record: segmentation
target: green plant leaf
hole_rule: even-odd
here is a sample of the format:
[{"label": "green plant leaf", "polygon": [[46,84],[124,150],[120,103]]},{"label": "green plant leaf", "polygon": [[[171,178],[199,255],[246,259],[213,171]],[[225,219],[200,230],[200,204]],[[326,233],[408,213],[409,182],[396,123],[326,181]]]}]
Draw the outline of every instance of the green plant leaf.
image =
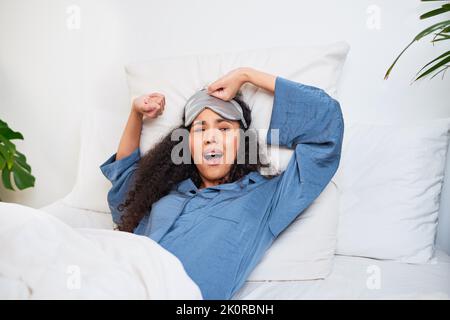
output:
[{"label": "green plant leaf", "polygon": [[13,165],[14,161],[13,157],[13,153],[11,153],[10,149],[4,145],[2,144],[0,144],[0,154],[5,160],[7,164],[7,168],[11,169]]},{"label": "green plant leaf", "polygon": [[0,136],[0,142],[4,142],[2,143],[10,150],[11,154],[14,154],[16,150],[15,144],[11,142],[7,139],[1,135]]},{"label": "green plant leaf", "polygon": [[412,41],[406,46],[396,58],[392,64],[388,69],[384,77],[385,81],[388,78],[393,68],[399,59],[403,54],[415,41],[419,41],[420,39],[433,32],[437,30],[446,28],[446,27],[450,26],[450,20],[447,20],[434,24],[431,26],[422,31],[414,37]]},{"label": "green plant leaf", "polygon": [[440,73],[443,72],[443,77],[445,73],[445,72],[449,67],[449,65],[446,65],[446,66],[434,74],[431,78],[432,79]]},{"label": "green plant leaf", "polygon": [[431,64],[438,60],[445,58],[446,56],[450,56],[450,51],[448,51],[444,53],[431,61],[425,65],[418,71],[416,75],[418,74],[424,69]]},{"label": "green plant leaf", "polygon": [[2,155],[0,153],[0,170],[2,170],[6,165],[6,161]]},{"label": "green plant leaf", "polygon": [[11,129],[8,127],[0,127],[0,135],[4,137],[9,140],[18,139],[22,139],[23,141],[23,136],[20,132],[16,132]]},{"label": "green plant leaf", "polygon": [[11,176],[11,172],[6,166],[2,171],[2,178],[3,184],[7,189],[12,190],[14,191],[13,187],[11,183],[10,176]]},{"label": "green plant leaf", "polygon": [[17,162],[28,171],[32,172],[31,171],[31,167],[27,164],[25,155],[24,155],[18,151],[16,151],[16,155],[15,153],[14,157],[16,161]]},{"label": "green plant leaf", "polygon": [[16,145],[9,140],[20,139],[24,139],[22,134],[11,129],[6,122],[0,120],[0,168],[3,184],[6,188],[14,191],[11,179],[13,178],[16,186],[21,190],[34,186],[35,178],[31,173],[31,167],[27,164],[25,155],[16,150]]},{"label": "green plant leaf", "polygon": [[436,39],[434,39],[430,42],[437,42],[450,39],[450,35],[440,35],[440,38]]},{"label": "green plant leaf", "polygon": [[385,74],[384,79],[387,80],[393,68],[397,62],[403,54],[416,40],[414,40],[410,42],[401,52],[395,59],[394,61],[388,69],[386,73]]},{"label": "green plant leaf", "polygon": [[35,178],[26,170],[19,164],[17,163],[16,162],[13,168],[13,173],[14,181],[17,187],[21,190],[25,189],[26,188],[34,186]]},{"label": "green plant leaf", "polygon": [[0,134],[0,153],[2,153],[7,163],[8,168],[11,170],[14,162],[13,155],[15,154],[16,150],[15,145],[8,140],[2,136]]},{"label": "green plant leaf", "polygon": [[[441,30],[441,31],[437,33],[431,42],[433,42],[445,40],[449,38],[450,36],[450,27],[447,27]],[[442,37],[441,38],[437,39],[438,37]]]},{"label": "green plant leaf", "polygon": [[420,18],[421,19],[425,19],[434,16],[450,11],[450,4],[443,4],[441,8],[435,9],[430,11],[426,13],[421,15]]},{"label": "green plant leaf", "polygon": [[414,80],[416,81],[420,79],[434,71],[440,67],[444,66],[445,64],[450,62],[450,56],[449,56],[439,61],[441,62],[436,63],[436,64],[425,71],[419,76]]},{"label": "green plant leaf", "polygon": [[432,25],[422,31],[414,37],[413,41],[417,41],[435,31],[440,29],[444,29],[450,26],[450,20],[445,20]]}]

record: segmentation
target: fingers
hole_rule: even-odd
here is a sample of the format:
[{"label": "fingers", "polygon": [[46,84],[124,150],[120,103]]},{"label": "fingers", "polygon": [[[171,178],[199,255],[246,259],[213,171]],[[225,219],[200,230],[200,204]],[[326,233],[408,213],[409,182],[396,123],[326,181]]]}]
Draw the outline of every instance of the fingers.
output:
[{"label": "fingers", "polygon": [[165,105],[165,96],[159,93],[153,93],[149,95],[148,96],[149,100],[155,101],[156,102],[163,106]]},{"label": "fingers", "polygon": [[207,90],[208,94],[211,94],[218,90],[222,88],[223,84],[221,83],[223,82],[218,80],[207,86]]},{"label": "fingers", "polygon": [[151,118],[155,118],[158,116],[162,115],[164,111],[164,105],[162,105],[154,101],[150,100],[149,103],[144,105],[142,112],[147,116]]},{"label": "fingers", "polygon": [[235,95],[234,91],[237,91],[233,82],[229,81],[229,79],[224,78],[216,81],[211,84],[207,87],[208,93],[210,95],[223,100],[228,101],[232,99]]},{"label": "fingers", "polygon": [[164,95],[160,93],[154,92],[156,93],[153,93],[149,94],[149,97],[159,97],[164,98]]},{"label": "fingers", "polygon": [[222,99],[223,94],[223,90],[217,90],[211,93],[210,94],[210,95],[215,97],[218,98]]},{"label": "fingers", "polygon": [[153,97],[160,98],[164,100],[165,98],[165,96],[163,94],[155,92],[156,93],[152,93],[148,95],[150,98]]},{"label": "fingers", "polygon": [[210,94],[210,95],[225,101],[228,101],[232,99],[233,97],[232,91],[231,88],[228,88],[224,89],[220,89]]},{"label": "fingers", "polygon": [[164,112],[164,108],[165,106],[164,105],[160,105],[160,106],[158,110],[158,115],[160,115]]}]

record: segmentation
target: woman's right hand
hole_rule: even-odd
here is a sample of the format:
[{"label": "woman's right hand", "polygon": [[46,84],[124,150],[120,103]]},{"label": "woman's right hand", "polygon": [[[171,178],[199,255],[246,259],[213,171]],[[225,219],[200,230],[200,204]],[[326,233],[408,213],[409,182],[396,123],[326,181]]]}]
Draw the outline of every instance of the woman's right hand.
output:
[{"label": "woman's right hand", "polygon": [[153,93],[151,94],[146,94],[138,97],[134,99],[132,108],[136,111],[145,116],[153,119],[157,117],[163,113],[165,105],[165,95],[158,93]]}]

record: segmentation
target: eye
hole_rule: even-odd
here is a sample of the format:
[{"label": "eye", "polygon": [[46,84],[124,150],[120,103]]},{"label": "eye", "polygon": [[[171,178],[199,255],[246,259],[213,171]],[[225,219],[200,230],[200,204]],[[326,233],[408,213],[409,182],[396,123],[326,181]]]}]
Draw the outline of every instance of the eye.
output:
[{"label": "eye", "polygon": [[220,128],[220,130],[222,130],[226,131],[230,129],[231,128],[224,127],[226,128]]},{"label": "eye", "polygon": [[199,127],[193,130],[194,132],[198,132],[203,131],[203,128]]}]

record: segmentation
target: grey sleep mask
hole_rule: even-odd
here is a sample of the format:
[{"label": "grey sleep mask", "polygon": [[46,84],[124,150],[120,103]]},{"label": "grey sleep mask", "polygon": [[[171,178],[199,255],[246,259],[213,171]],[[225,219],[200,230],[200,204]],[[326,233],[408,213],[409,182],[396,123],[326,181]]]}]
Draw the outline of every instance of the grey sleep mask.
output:
[{"label": "grey sleep mask", "polygon": [[227,101],[217,98],[208,94],[206,88],[205,88],[198,91],[192,96],[188,100],[185,105],[184,109],[185,117],[185,125],[186,127],[190,125],[200,112],[202,112],[205,108],[209,108],[220,115],[224,118],[231,120],[240,120],[246,129],[247,125],[243,115],[243,112],[241,106],[234,99]]}]

